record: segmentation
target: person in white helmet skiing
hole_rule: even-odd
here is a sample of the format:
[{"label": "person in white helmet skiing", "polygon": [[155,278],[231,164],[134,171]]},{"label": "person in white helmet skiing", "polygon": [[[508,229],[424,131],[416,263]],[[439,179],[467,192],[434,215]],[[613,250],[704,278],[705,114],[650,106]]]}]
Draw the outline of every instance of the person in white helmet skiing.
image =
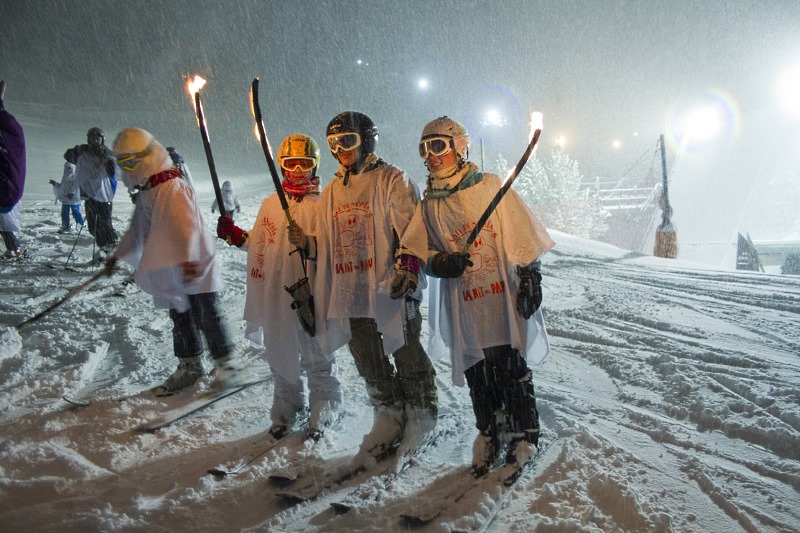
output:
[{"label": "person in white helmet skiing", "polygon": [[318,261],[314,294],[321,299],[322,311],[329,320],[344,319],[349,321],[352,336],[348,344],[360,375],[364,378],[374,413],[373,427],[363,439],[352,465],[360,466],[397,444],[397,457],[403,458],[427,441],[437,423],[438,409],[434,368],[420,342],[421,318],[419,307],[424,276],[419,270],[419,260],[426,252],[423,232],[418,242],[408,236],[404,248],[400,243],[418,202],[418,189],[402,170],[380,159],[374,151],[379,133],[372,120],[363,113],[348,111],[339,114],[330,121],[326,133],[329,149],[340,164],[335,176],[322,192],[316,231],[309,236],[299,224],[290,225],[289,237],[292,244],[305,250],[309,257]]},{"label": "person in white helmet skiing", "polygon": [[142,290],[152,295],[156,308],[166,308],[173,323],[173,350],[180,363],[173,374],[159,387],[154,390],[157,395],[169,395],[194,385],[205,373],[201,359],[203,344],[200,333],[204,335],[215,366],[214,379],[209,387],[213,390],[222,390],[241,384],[242,373],[232,360],[233,345],[230,341],[217,304],[217,294],[223,287],[218,265],[215,259],[215,241],[206,228],[193,191],[181,177],[179,170],[175,168],[166,149],[147,131],[137,128],[125,128],[117,135],[113,148],[117,162],[122,172],[122,180],[129,191],[139,190],[130,226],[113,254],[106,260],[106,270],[110,275],[118,260],[128,263],[135,269],[134,280]]},{"label": "person in white helmet skiing", "polygon": [[[338,419],[342,393],[334,351],[344,345],[349,337],[349,324],[344,320],[329,322],[321,315],[319,306],[312,305],[295,316],[293,298],[286,288],[308,277],[313,280],[315,265],[300,256],[289,242],[286,216],[277,191],[262,202],[253,228],[248,232],[236,226],[231,216],[219,216],[217,235],[232,245],[247,251],[247,290],[244,313],[247,324],[245,336],[255,344],[264,348],[274,378],[273,401],[270,413],[271,423],[270,433],[274,439],[280,439],[291,431],[302,411],[310,406],[308,437],[317,441]],[[316,212],[320,194],[318,170],[320,159],[320,151],[315,141],[307,135],[293,134],[283,139],[277,153],[277,160],[283,176],[282,186],[291,219],[311,231],[315,230]]]},{"label": "person in white helmet skiing", "polygon": [[428,239],[426,271],[432,278],[430,311],[432,339],[440,338],[449,349],[453,383],[462,387],[466,378],[479,433],[473,445],[472,473],[477,477],[486,474],[499,460],[518,466],[527,464],[537,452],[539,420],[531,371],[527,362],[542,363],[549,355],[549,345],[540,307],[542,297],[538,258],[555,245],[545,229],[517,193],[511,188],[497,206],[473,243],[466,243],[467,237],[503,183],[497,175],[480,172],[475,164],[468,160],[469,136],[463,125],[444,115],[428,123],[423,129],[418,151],[429,172],[423,198],[412,223],[414,230],[424,223]]}]

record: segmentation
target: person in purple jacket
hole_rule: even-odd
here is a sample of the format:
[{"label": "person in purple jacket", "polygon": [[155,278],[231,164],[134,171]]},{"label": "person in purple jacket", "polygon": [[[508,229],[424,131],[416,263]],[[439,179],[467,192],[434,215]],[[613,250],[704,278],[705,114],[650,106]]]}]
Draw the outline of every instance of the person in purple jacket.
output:
[{"label": "person in purple jacket", "polygon": [[25,143],[23,129],[14,116],[7,112],[4,106],[5,81],[0,80],[0,231],[7,250],[2,257],[3,260],[16,260],[27,256],[27,252],[20,249],[20,245],[14,233],[21,230],[22,218],[19,208],[19,202],[23,194],[25,182],[26,168]]}]

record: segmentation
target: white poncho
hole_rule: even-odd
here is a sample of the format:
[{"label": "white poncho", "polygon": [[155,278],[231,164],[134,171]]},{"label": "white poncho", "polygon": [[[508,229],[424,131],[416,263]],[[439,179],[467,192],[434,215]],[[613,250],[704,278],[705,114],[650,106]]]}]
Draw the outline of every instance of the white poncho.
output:
[{"label": "white poncho", "polygon": [[[432,344],[439,338],[449,350],[452,363],[452,380],[457,385],[464,385],[463,372],[484,358],[483,348],[508,344],[519,350],[531,364],[542,364],[549,357],[549,344],[540,309],[530,320],[525,321],[515,309],[518,286],[517,266],[530,264],[555,245],[545,229],[517,193],[511,188],[500,202],[468,251],[473,264],[461,277],[453,279],[431,279],[429,317]],[[427,226],[429,257],[436,253],[460,251],[469,234],[500,187],[500,178],[493,174],[485,174],[479,183],[441,198],[423,200],[412,227],[417,228],[422,222]],[[432,357],[440,355],[433,344],[428,350]]]},{"label": "white poncho", "polygon": [[[324,305],[329,320],[348,319],[352,317],[367,317],[375,319],[379,330],[383,335],[384,352],[389,355],[404,345],[403,321],[404,301],[391,299],[389,285],[394,275],[394,263],[396,250],[395,233],[402,238],[418,203],[418,193],[415,186],[398,167],[380,162],[374,169],[350,176],[347,186],[340,172],[324,189],[321,196],[317,229],[318,261],[314,295],[327,295]],[[423,233],[418,243],[410,238],[405,253],[425,257],[425,241]]]},{"label": "white poncho", "polygon": [[[295,382],[301,372],[298,355],[313,358],[319,355],[330,354],[350,340],[349,321],[327,323],[321,310],[320,303],[324,298],[315,303],[315,316],[316,334],[313,338],[304,331],[295,312],[291,309],[292,297],[285,289],[304,277],[301,259],[298,253],[289,254],[296,249],[288,241],[287,220],[276,193],[263,201],[253,227],[243,248],[247,250],[247,293],[243,317],[247,322],[246,336],[253,343],[265,347],[271,368],[289,382]],[[308,194],[299,202],[287,197],[291,218],[307,232],[313,233],[315,229],[315,219],[319,196]],[[314,261],[307,261],[307,273],[313,287],[315,265]]]},{"label": "white poncho", "polygon": [[[215,259],[216,246],[214,238],[205,226],[193,192],[184,180],[177,178],[138,193],[130,227],[121,240],[115,255],[135,268],[135,282],[146,292],[154,297],[154,303],[157,308],[173,308],[184,313],[188,308],[187,295],[221,291],[223,286]],[[198,263],[199,277],[189,282],[184,281],[182,265],[188,262]]]}]

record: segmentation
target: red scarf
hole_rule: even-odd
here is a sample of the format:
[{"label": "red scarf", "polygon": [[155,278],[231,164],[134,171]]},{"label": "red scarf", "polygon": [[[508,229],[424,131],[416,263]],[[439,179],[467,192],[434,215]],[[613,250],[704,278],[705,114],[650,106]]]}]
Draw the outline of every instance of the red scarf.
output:
[{"label": "red scarf", "polygon": [[320,177],[315,176],[305,183],[298,185],[294,185],[285,178],[282,183],[282,188],[293,200],[298,201],[307,194],[312,193],[319,193],[319,187]]},{"label": "red scarf", "polygon": [[150,189],[154,187],[172,179],[181,177],[180,171],[176,169],[172,168],[173,169],[166,170],[156,174],[148,178],[146,185],[141,189],[144,190]]}]

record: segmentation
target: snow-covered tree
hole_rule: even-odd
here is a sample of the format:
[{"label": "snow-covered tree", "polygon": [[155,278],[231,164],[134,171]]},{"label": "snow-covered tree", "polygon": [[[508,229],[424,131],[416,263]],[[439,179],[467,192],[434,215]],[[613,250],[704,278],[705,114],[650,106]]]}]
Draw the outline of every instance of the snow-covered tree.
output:
[{"label": "snow-covered tree", "polygon": [[[580,172],[578,162],[570,157],[560,146],[551,152],[549,158],[543,161],[536,155],[531,157],[514,184],[515,189],[523,198],[546,227],[559,230],[577,236],[587,238],[597,238],[603,235],[607,229],[605,222],[606,214],[595,191],[583,184],[583,176]],[[497,172],[502,176],[507,176],[508,164],[501,154],[497,159],[495,166]]]}]

